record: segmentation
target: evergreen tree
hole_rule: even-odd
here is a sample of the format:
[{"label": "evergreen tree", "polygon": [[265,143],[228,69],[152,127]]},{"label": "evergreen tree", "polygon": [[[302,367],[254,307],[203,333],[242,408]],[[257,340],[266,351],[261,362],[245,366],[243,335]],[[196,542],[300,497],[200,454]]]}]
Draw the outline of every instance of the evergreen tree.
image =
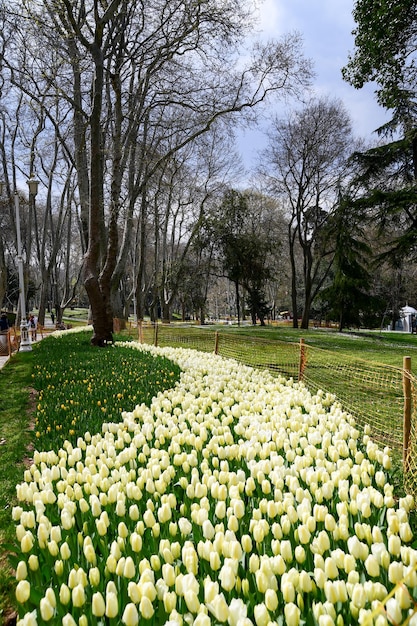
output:
[{"label": "evergreen tree", "polygon": [[332,224],[335,237],[335,249],[333,269],[333,283],[321,292],[321,299],[327,302],[330,308],[330,314],[339,320],[339,333],[347,326],[353,324],[359,327],[362,313],[369,308],[370,302],[369,290],[370,290],[372,276],[368,269],[371,251],[365,239],[357,214],[349,201],[342,201],[333,217]]}]

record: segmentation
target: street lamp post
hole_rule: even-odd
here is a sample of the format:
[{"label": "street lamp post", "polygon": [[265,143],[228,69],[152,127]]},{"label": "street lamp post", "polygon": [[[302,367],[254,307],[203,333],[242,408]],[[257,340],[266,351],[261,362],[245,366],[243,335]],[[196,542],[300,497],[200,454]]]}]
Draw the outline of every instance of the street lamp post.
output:
[{"label": "street lamp post", "polygon": [[[26,304],[24,280],[24,274],[22,250],[21,230],[20,225],[20,206],[18,193],[15,189],[14,199],[15,197],[15,214],[16,224],[17,246],[17,260],[18,266],[19,288],[20,311],[21,319],[20,328],[21,332],[20,351],[31,351],[32,349],[26,313]],[[29,189],[29,195],[36,197],[39,182],[34,177],[32,173],[27,182]],[[2,195],[3,187],[3,183],[0,181],[0,195]]]},{"label": "street lamp post", "polygon": [[23,261],[20,222],[20,210],[18,193],[15,190],[15,212],[16,222],[17,244],[17,257],[19,281],[19,288],[20,308],[21,320],[20,327],[21,335],[19,351],[31,351],[32,349],[28,326],[28,322],[26,316],[26,305],[24,281]]}]

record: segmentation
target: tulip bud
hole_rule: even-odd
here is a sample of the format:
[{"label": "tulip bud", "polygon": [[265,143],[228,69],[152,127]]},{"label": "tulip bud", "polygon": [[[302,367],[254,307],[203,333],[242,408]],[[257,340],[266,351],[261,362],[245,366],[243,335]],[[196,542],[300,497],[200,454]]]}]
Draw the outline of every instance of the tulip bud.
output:
[{"label": "tulip bud", "polygon": [[294,603],[290,602],[284,606],[284,613],[287,626],[298,626],[300,621],[300,610]]},{"label": "tulip bud", "polygon": [[16,569],[16,579],[19,581],[26,579],[28,574],[27,567],[27,565],[25,561],[19,561],[19,562]]},{"label": "tulip bud", "polygon": [[30,595],[30,585],[29,581],[25,580],[20,580],[16,588],[16,590],[15,595],[18,602],[22,604],[26,602],[29,599]]},{"label": "tulip bud", "polygon": [[265,604],[268,611],[274,612],[277,610],[278,604],[278,597],[276,591],[272,589],[267,589],[265,593]]},{"label": "tulip bud", "polygon": [[61,557],[64,561],[69,559],[71,555],[71,552],[69,546],[67,542],[65,542],[61,545],[60,550]]},{"label": "tulip bud", "polygon": [[128,626],[136,626],[139,622],[139,615],[136,607],[134,603],[128,603],[125,608],[123,614],[122,618],[122,622]]},{"label": "tulip bud", "polygon": [[40,601],[40,611],[43,621],[47,621],[51,620],[54,615],[55,611],[54,612],[54,607],[52,606],[47,598],[43,597]]},{"label": "tulip bud", "polygon": [[392,597],[387,600],[385,607],[388,620],[393,624],[401,624],[402,620],[402,611],[400,607],[396,598]]},{"label": "tulip bud", "polygon": [[403,563],[401,562],[393,562],[389,564],[388,573],[388,578],[391,583],[395,584],[402,580],[403,576]]},{"label": "tulip bud", "polygon": [[230,591],[234,588],[236,580],[235,574],[231,566],[224,564],[219,574],[219,578],[222,588],[226,590],[226,591]]},{"label": "tulip bud", "polygon": [[220,570],[221,563],[220,556],[218,552],[214,550],[210,552],[210,561],[209,559],[211,569],[216,572],[219,568]]},{"label": "tulip bud", "polygon": [[352,593],[352,604],[359,609],[364,607],[366,602],[366,593],[364,587],[360,584],[358,583],[354,585]]},{"label": "tulip bud", "polygon": [[281,555],[286,563],[291,563],[293,559],[291,540],[283,540],[281,543]]},{"label": "tulip bud", "polygon": [[85,601],[85,591],[83,585],[79,584],[78,584],[73,588],[72,593],[72,601],[74,606],[76,607],[80,607],[84,605]]},{"label": "tulip bud", "polygon": [[375,578],[379,577],[380,573],[380,567],[377,558],[372,554],[366,558],[364,565],[369,576]]},{"label": "tulip bud", "polygon": [[324,570],[327,577],[328,578],[332,579],[336,579],[337,578],[339,573],[338,570],[337,566],[334,559],[331,557],[327,557],[325,560],[325,570]]},{"label": "tulip bud", "polygon": [[149,619],[153,616],[154,612],[154,609],[151,601],[148,596],[143,596],[140,602],[139,607],[140,612],[144,619]]},{"label": "tulip bud", "polygon": [[112,592],[107,592],[106,595],[106,606],[105,615],[110,618],[113,618],[117,616],[118,612],[118,602],[116,593]]},{"label": "tulip bud", "polygon": [[128,556],[125,561],[123,569],[123,575],[125,578],[132,579],[135,575],[136,568],[133,560],[132,557]]},{"label": "tulip bud", "polygon": [[257,626],[267,626],[267,625],[270,621],[270,617],[267,609],[264,603],[262,603],[254,606],[254,615],[255,621]]},{"label": "tulip bud", "polygon": [[163,602],[165,611],[169,614],[171,614],[173,610],[174,611],[176,604],[177,597],[175,592],[174,591],[170,592],[166,592],[163,597]]},{"label": "tulip bud", "polygon": [[33,548],[34,542],[33,536],[31,532],[27,531],[23,536],[20,543],[21,543],[21,551],[24,553],[28,553]]},{"label": "tulip bud", "polygon": [[104,616],[105,612],[105,602],[103,597],[101,593],[99,592],[95,592],[92,597],[92,611],[93,615],[97,617],[101,617]]},{"label": "tulip bud", "polygon": [[296,546],[294,553],[296,561],[301,564],[305,562],[306,558],[306,553],[305,549],[301,546],[297,545],[299,546]]},{"label": "tulip bud", "polygon": [[389,551],[391,555],[399,557],[401,550],[401,540],[399,536],[393,534],[389,536],[388,541],[388,551]]},{"label": "tulip bud", "polygon": [[285,580],[285,582],[282,582],[281,586],[281,590],[283,597],[284,601],[287,603],[293,603],[295,599],[295,590],[294,586],[290,580]]},{"label": "tulip bud", "polygon": [[188,589],[185,593],[184,595],[184,599],[188,609],[191,613],[196,614],[197,614],[200,608],[200,603],[198,599],[197,593],[193,590],[192,589]]},{"label": "tulip bud", "polygon": [[62,584],[60,588],[59,597],[61,604],[65,605],[69,603],[71,598],[71,593],[69,588],[66,584]]},{"label": "tulip bud", "polygon": [[253,547],[252,542],[251,536],[246,534],[242,536],[241,541],[242,548],[245,553],[249,554],[252,550]]},{"label": "tulip bud", "polygon": [[218,594],[213,598],[212,602],[209,603],[208,608],[214,616],[216,620],[220,622],[224,622],[227,620],[229,612],[228,606],[224,597],[223,594]]}]

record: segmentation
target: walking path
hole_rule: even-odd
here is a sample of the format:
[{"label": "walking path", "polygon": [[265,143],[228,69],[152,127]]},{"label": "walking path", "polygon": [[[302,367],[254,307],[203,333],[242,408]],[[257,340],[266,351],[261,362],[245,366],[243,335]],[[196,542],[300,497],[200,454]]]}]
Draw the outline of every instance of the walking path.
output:
[{"label": "walking path", "polygon": [[[0,356],[0,369],[2,369],[6,364],[9,361],[10,357],[8,356]],[[54,328],[50,323],[46,322],[45,327],[46,329],[50,329],[53,330]],[[36,341],[40,341],[42,339],[42,335],[38,332]]]}]

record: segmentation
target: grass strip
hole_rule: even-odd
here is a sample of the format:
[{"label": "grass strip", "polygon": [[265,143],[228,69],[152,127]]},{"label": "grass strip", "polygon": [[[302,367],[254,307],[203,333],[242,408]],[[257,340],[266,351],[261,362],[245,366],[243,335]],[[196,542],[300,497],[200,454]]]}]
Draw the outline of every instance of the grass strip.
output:
[{"label": "grass strip", "polygon": [[[25,465],[25,460],[30,452],[32,434],[30,430],[31,418],[30,408],[31,404],[32,365],[34,358],[34,353],[17,353],[0,372],[0,524],[0,546],[8,545],[14,538],[15,529],[11,521],[11,510],[16,498],[16,485],[21,479]],[[0,554],[0,623],[5,623],[9,614],[10,598],[13,588],[13,582],[7,557],[2,550]]]}]

